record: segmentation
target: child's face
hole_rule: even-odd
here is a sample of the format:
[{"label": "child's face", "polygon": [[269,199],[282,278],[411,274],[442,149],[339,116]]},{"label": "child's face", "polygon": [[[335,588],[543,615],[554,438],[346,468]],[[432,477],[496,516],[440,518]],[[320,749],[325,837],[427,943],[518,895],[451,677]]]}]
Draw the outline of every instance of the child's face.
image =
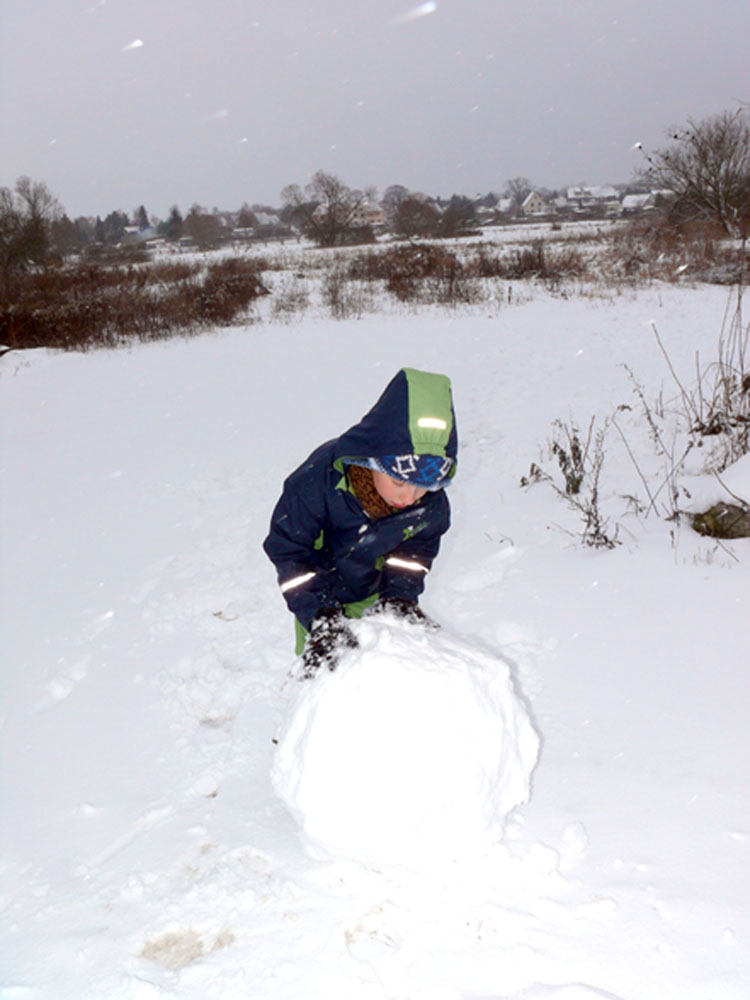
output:
[{"label": "child's face", "polygon": [[372,470],[372,475],[374,486],[381,497],[392,506],[398,508],[404,508],[412,505],[425,495],[426,490],[404,481],[395,479],[383,472],[376,470]]}]

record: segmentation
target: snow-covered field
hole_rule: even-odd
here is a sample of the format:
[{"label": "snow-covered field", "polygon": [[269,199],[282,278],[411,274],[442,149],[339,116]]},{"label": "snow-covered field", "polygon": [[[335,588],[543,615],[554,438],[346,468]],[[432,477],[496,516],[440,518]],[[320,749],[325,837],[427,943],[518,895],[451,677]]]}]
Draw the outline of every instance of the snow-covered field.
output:
[{"label": "snow-covered field", "polygon": [[[520,488],[531,462],[544,462],[554,420],[587,422],[615,411],[644,473],[659,472],[624,363],[654,400],[677,395],[650,325],[654,320],[681,380],[694,378],[696,353],[713,358],[729,293],[724,288],[668,286],[621,295],[555,296],[528,288],[511,306],[453,312],[397,310],[339,322],[311,314],[295,325],[258,324],[173,342],[84,355],[13,351],[0,359],[2,698],[2,1000],[613,1000],[745,1000],[750,994],[750,749],[747,694],[750,539],[718,545],[681,524],[636,515],[622,494],[643,494],[639,475],[617,434],[607,438],[601,503],[623,542],[610,552],[581,545],[579,520],[545,483]],[[451,488],[454,519],[422,604],[444,627],[438,640],[397,636],[398,656],[438,671],[451,655],[508,670],[541,744],[528,800],[508,816],[501,840],[454,860],[430,855],[444,828],[425,830],[425,863],[393,866],[324,854],[307,839],[275,791],[270,776],[302,693],[292,678],[292,624],[260,545],[283,477],[318,444],[354,423],[403,364],[448,373],[453,379],[461,445],[458,476]],[[374,699],[373,755],[389,758],[388,698]],[[713,477],[683,479],[683,504],[728,496]],[[721,477],[735,493],[750,497],[750,457]],[[339,753],[367,781],[363,746],[355,733]],[[317,680],[347,709],[346,672]],[[427,705],[414,719],[415,742],[430,731]],[[457,710],[456,748],[475,739]],[[317,787],[345,817],[348,810],[317,775]],[[398,841],[399,815],[376,818]],[[436,785],[430,755],[422,755],[424,783]],[[383,670],[384,684],[398,697],[397,671]],[[356,786],[352,807],[368,805],[367,787]]]}]

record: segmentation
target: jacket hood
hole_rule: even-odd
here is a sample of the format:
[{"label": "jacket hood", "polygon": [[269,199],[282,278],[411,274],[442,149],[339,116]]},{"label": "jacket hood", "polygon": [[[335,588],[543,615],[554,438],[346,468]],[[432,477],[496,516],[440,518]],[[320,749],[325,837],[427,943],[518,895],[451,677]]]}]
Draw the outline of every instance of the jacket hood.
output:
[{"label": "jacket hood", "polygon": [[361,420],[337,439],[334,450],[334,465],[341,472],[345,464],[356,464],[362,460],[387,456],[412,455],[432,455],[453,460],[450,476],[454,474],[458,447],[456,423],[452,400],[450,379],[445,375],[426,372],[410,368],[402,368],[391,380],[376,403]]}]

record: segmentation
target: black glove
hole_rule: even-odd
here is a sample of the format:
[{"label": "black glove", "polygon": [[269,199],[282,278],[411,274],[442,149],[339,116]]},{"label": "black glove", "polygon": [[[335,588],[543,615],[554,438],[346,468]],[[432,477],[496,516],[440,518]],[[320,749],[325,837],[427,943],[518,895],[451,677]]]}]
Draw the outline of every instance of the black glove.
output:
[{"label": "black glove", "polygon": [[416,601],[398,597],[387,597],[379,599],[372,607],[371,613],[391,613],[395,616],[404,620],[411,624],[415,624],[434,629],[439,629],[440,625],[424,613]]},{"label": "black glove", "polygon": [[346,622],[346,618],[339,608],[323,608],[312,621],[302,655],[303,667],[302,678],[311,678],[323,664],[331,670],[335,669],[341,652],[347,648],[356,648],[359,644],[356,637]]}]

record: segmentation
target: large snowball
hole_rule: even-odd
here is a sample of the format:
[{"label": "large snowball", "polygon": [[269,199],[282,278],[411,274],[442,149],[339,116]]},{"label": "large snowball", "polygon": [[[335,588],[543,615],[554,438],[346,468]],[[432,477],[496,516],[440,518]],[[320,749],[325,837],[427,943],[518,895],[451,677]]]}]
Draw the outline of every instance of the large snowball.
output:
[{"label": "large snowball", "polygon": [[300,683],[285,730],[280,736],[273,772],[274,786],[300,824],[310,845],[335,856],[375,866],[390,864],[421,867],[443,861],[477,855],[500,839],[508,812],[528,799],[530,776],[537,759],[539,742],[524,706],[513,689],[507,666],[494,656],[442,633],[381,619],[356,623],[361,648],[348,654],[335,672],[323,671],[312,680]]}]

